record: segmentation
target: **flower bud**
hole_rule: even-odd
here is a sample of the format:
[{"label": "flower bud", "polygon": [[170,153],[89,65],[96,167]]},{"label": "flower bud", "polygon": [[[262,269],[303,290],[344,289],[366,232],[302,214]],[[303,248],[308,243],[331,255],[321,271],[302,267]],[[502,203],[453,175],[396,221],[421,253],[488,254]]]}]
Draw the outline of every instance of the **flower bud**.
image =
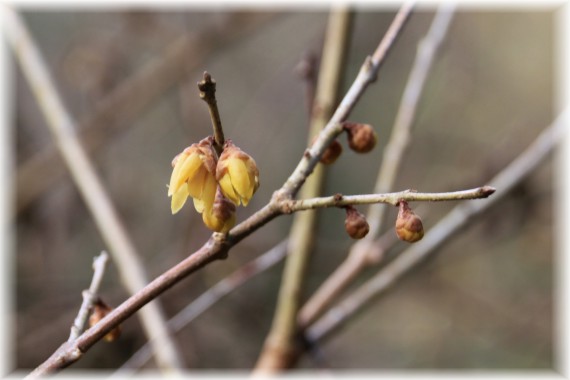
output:
[{"label": "flower bud", "polygon": [[224,145],[224,149],[218,161],[216,172],[216,178],[224,195],[238,207],[241,203],[246,207],[253,195],[259,186],[259,171],[253,158],[233,144],[232,140],[227,140]]},{"label": "flower bud", "polygon": [[[341,144],[339,143],[337,139],[334,139],[323,153],[321,157],[320,162],[326,165],[329,165],[334,163],[341,154],[343,149]],[[313,144],[316,139],[316,136],[314,140],[313,138]]]},{"label": "flower bud", "polygon": [[219,187],[218,187],[215,200],[212,209],[204,211],[202,215],[205,225],[212,230],[218,232],[226,233],[236,224],[236,206],[231,201],[224,197]]},{"label": "flower bud", "polygon": [[[89,321],[89,328],[96,324],[108,314],[112,311],[112,308],[105,303],[100,299],[98,299],[93,306],[93,310],[90,316]],[[118,325],[105,335],[103,339],[108,342],[112,342],[119,338],[121,331],[120,325]]]},{"label": "flower bud", "polygon": [[406,201],[399,201],[399,212],[397,218],[395,227],[397,236],[402,240],[412,243],[421,240],[424,235],[424,231],[421,219],[411,209]]},{"label": "flower bud", "polygon": [[202,140],[198,143],[193,144],[173,159],[172,164],[174,168],[171,177],[170,184],[168,188],[168,195],[172,196],[171,205],[171,209],[173,214],[177,213],[183,206],[189,196],[193,198],[196,211],[201,212],[207,208],[211,209],[213,204],[216,190],[216,184],[215,173],[217,161],[215,153],[212,145],[212,138],[209,137]]},{"label": "flower bud", "polygon": [[342,127],[346,130],[348,137],[348,143],[350,148],[354,151],[358,153],[366,153],[370,151],[375,147],[377,140],[377,136],[374,130],[371,125],[359,123],[345,122]]},{"label": "flower bud", "polygon": [[346,212],[345,229],[351,238],[356,239],[361,239],[366,236],[369,231],[369,226],[366,219],[364,215],[357,210],[352,206],[346,206],[345,208]]}]

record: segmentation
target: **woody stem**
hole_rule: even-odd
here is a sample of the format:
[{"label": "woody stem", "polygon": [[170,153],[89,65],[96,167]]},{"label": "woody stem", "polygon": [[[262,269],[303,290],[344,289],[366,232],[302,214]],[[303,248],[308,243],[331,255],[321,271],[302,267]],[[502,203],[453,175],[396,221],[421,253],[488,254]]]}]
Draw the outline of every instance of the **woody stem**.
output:
[{"label": "woody stem", "polygon": [[200,98],[206,102],[208,106],[214,133],[214,146],[219,156],[222,152],[225,139],[222,126],[216,99],[215,95],[216,89],[216,83],[215,81],[208,72],[204,72],[202,80],[197,84],[200,92]]}]

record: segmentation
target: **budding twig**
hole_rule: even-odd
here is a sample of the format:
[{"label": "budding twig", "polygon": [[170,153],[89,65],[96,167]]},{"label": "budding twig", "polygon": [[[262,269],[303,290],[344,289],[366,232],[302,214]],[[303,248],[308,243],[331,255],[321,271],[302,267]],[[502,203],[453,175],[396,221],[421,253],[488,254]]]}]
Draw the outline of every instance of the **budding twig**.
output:
[{"label": "budding twig", "polygon": [[302,200],[289,200],[283,202],[283,210],[288,213],[318,208],[333,207],[341,207],[351,205],[357,205],[383,203],[389,204],[395,206],[401,201],[427,201],[431,202],[442,201],[450,201],[486,198],[495,192],[495,188],[488,186],[484,186],[473,189],[452,192],[434,193],[421,193],[410,190],[406,190],[398,192],[382,194],[373,194],[342,196],[337,195],[333,196],[314,198]]},{"label": "budding twig", "polygon": [[104,275],[106,265],[109,257],[107,253],[104,250],[100,255],[94,258],[93,265],[93,271],[94,271],[91,284],[88,290],[82,291],[83,301],[77,316],[72,326],[68,342],[74,341],[83,331],[89,315],[89,313],[94,303],[97,298],[97,294]]},{"label": "budding twig", "polygon": [[423,240],[411,246],[406,250],[400,253],[397,258],[384,267],[373,277],[361,286],[344,300],[325,314],[306,331],[306,336],[309,341],[318,341],[325,338],[342,326],[353,316],[377,296],[385,291],[410,270],[429,257],[438,248],[450,240],[450,237],[486,210],[497,204],[513,187],[531,173],[563,139],[570,110],[565,110],[538,138],[512,162],[492,179],[490,183],[497,188],[496,195],[484,202],[471,202],[458,205],[427,232]]},{"label": "budding twig", "polygon": [[[394,182],[410,137],[412,123],[415,117],[417,105],[433,61],[451,22],[454,11],[454,5],[445,3],[438,10],[427,33],[419,44],[415,60],[404,91],[392,130],[390,138],[386,145],[373,193],[386,193],[392,191]],[[323,283],[304,305],[300,312],[299,323],[301,329],[305,328],[320,316],[326,309],[348,286],[354,278],[370,265],[377,265],[380,260],[375,260],[376,255],[373,242],[382,231],[383,218],[387,209],[380,204],[371,204],[368,209],[367,218],[370,228],[370,232],[365,238],[367,244],[361,243],[352,246],[346,259]],[[387,236],[395,237],[391,230]],[[383,243],[383,249],[390,248]],[[370,254],[366,254],[364,247]]]},{"label": "budding twig", "polygon": [[200,98],[206,102],[208,106],[213,128],[215,142],[214,146],[219,156],[221,154],[225,140],[215,94],[216,90],[216,83],[215,81],[208,72],[204,72],[202,81],[198,82],[198,88],[200,92]]}]

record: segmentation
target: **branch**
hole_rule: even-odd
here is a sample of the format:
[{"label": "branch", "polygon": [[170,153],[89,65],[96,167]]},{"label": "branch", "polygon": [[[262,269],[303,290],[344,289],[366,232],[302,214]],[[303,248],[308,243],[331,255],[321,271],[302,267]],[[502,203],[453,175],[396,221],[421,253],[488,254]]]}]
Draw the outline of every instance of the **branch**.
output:
[{"label": "branch", "polygon": [[[176,333],[185,327],[214,304],[227,295],[257,275],[272,267],[283,259],[287,253],[287,238],[273,248],[247,263],[206,291],[168,321],[168,326],[171,332]],[[125,362],[112,376],[124,377],[132,373],[128,370],[142,367],[151,358],[151,348],[147,342]]]},{"label": "branch", "polygon": [[204,72],[202,81],[198,82],[198,85],[200,98],[206,102],[208,106],[214,134],[214,146],[219,156],[222,152],[225,140],[215,94],[216,90],[216,83],[208,72]]},{"label": "branch", "polygon": [[[447,31],[454,11],[454,4],[445,3],[439,9],[433,20],[429,30],[419,44],[416,56],[402,97],[390,138],[386,146],[374,189],[374,193],[385,193],[391,191],[402,159],[410,138],[410,130],[421,94],[433,61]],[[305,304],[299,314],[298,322],[301,329],[305,328],[324,312],[329,305],[335,300],[364,269],[370,266],[379,264],[383,255],[376,245],[374,240],[382,230],[383,219],[385,215],[385,209],[378,204],[373,204],[368,208],[367,220],[371,229],[366,237],[352,246],[346,260],[330,275]],[[382,251],[389,249],[389,245],[381,244]],[[389,235],[395,237],[393,233]]]},{"label": "branch", "polygon": [[88,290],[82,291],[83,301],[77,316],[73,323],[68,341],[69,342],[76,340],[79,335],[83,332],[85,325],[89,316],[89,313],[94,303],[97,298],[97,294],[102,280],[107,262],[109,257],[107,253],[104,250],[100,255],[94,258],[93,265],[94,274],[93,275],[91,284]]},{"label": "branch", "polygon": [[539,135],[535,141],[512,162],[492,179],[491,184],[497,188],[496,194],[484,202],[472,202],[459,205],[450,212],[431,229],[422,240],[399,254],[397,258],[384,267],[372,278],[365,283],[337,306],[331,309],[306,331],[306,336],[309,341],[320,341],[336,331],[359,311],[368,304],[377,296],[385,291],[406,273],[426,259],[444,244],[448,242],[458,231],[484,212],[495,205],[508,194],[510,190],[532,172],[550,153],[563,139],[568,121],[570,110],[566,109],[550,126]]},{"label": "branch", "polygon": [[[100,232],[116,262],[124,285],[132,295],[146,285],[146,275],[135,248],[123,226],[92,164],[78,140],[74,123],[59,97],[45,64],[34,42],[19,15],[7,7],[5,14],[7,37],[45,117],[56,144],[79,190],[91,213]],[[160,367],[171,369],[182,368],[182,363],[174,344],[165,328],[165,321],[159,303],[153,303],[140,314],[145,332],[149,338],[156,336],[155,354]]]},{"label": "branch", "polygon": [[[315,237],[314,232],[317,227],[317,216],[315,212],[309,212],[295,216],[289,237],[289,255],[286,261],[273,322],[261,353],[256,364],[256,368],[262,370],[288,367],[287,358],[295,343],[296,325],[297,312],[300,307],[306,269],[314,246]],[[330,13],[325,38],[315,97],[313,101],[310,116],[310,129],[308,139],[309,146],[315,137],[320,133],[334,112],[334,108],[338,101],[341,81],[345,66],[349,43],[352,15],[348,8],[341,8]],[[315,197],[321,195],[325,177],[324,167],[320,164],[307,180],[301,192],[301,197]]]},{"label": "branch", "polygon": [[452,192],[432,193],[421,193],[410,190],[384,194],[372,194],[343,196],[340,193],[333,196],[316,198],[299,200],[288,200],[283,202],[282,206],[285,213],[289,213],[317,208],[340,207],[356,205],[384,203],[396,206],[402,201],[426,201],[430,202],[466,200],[486,198],[495,192],[495,188],[488,186],[484,186],[473,189]]},{"label": "branch", "polygon": [[[185,259],[155,279],[142,289],[130,297],[112,311],[98,323],[85,332],[71,344],[65,343],[49,358],[36,368],[31,375],[36,376],[48,374],[70,365],[106,334],[152,300],[192,273],[213,261],[223,259],[227,256],[229,249],[246,237],[273,219],[281,214],[280,207],[280,202],[291,198],[310,174],[330,141],[343,130],[337,127],[348,115],[362,94],[375,77],[381,62],[368,58],[365,62],[353,84],[327,125],[317,138],[315,143],[307,150],[292,174],[281,188],[275,192],[270,202],[247,219],[236,226],[226,235],[214,233],[204,245]],[[389,30],[401,28],[410,11],[410,5],[408,4],[401,9]]]}]

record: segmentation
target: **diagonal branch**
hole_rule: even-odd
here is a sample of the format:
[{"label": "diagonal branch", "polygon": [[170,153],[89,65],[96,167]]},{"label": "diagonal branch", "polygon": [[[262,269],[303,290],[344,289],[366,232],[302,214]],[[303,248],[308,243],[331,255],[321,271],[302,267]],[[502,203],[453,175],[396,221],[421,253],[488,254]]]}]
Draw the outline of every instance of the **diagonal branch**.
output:
[{"label": "diagonal branch", "polygon": [[[258,274],[270,268],[282,260],[287,255],[287,238],[268,251],[242,266],[209,289],[189,304],[168,321],[168,326],[172,332],[178,332],[218,301],[239,287]],[[150,346],[147,342],[121,366],[113,375],[113,377],[123,377],[132,372],[130,370],[142,367],[151,357],[152,351]]]},{"label": "diagonal branch", "polygon": [[[76,184],[94,219],[100,233],[107,244],[119,270],[122,282],[132,295],[147,285],[146,275],[138,254],[111,202],[92,164],[78,140],[74,123],[59,97],[45,64],[34,42],[19,15],[10,9],[6,9],[5,15],[7,35],[11,45],[45,116],[56,144]],[[165,327],[166,322],[159,304],[155,302],[141,312],[140,316],[145,332],[150,339],[156,337],[154,349],[159,366],[165,369],[182,368],[182,361],[174,344]]]}]

